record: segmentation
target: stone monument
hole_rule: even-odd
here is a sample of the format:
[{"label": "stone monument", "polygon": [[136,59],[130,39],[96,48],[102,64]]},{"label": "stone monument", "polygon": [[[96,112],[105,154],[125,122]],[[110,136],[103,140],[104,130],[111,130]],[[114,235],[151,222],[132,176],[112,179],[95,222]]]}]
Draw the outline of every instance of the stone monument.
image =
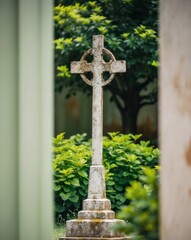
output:
[{"label": "stone monument", "polygon": [[[78,213],[78,219],[70,220],[66,222],[66,237],[61,237],[60,240],[85,239],[91,240],[96,239],[126,240],[130,238],[125,237],[123,233],[117,233],[112,230],[112,225],[119,222],[123,222],[123,220],[115,219],[115,212],[111,210],[111,204],[110,200],[106,198],[106,191],[104,169],[102,162],[102,146],[103,124],[103,87],[112,81],[115,73],[126,71],[126,61],[116,61],[112,53],[104,47],[104,37],[101,35],[95,35],[93,38],[93,47],[85,52],[79,61],[71,62],[71,73],[79,73],[83,80],[89,85],[93,87],[92,124],[92,164],[90,168],[89,178],[88,197],[87,199],[83,201],[83,210]],[[103,72],[109,72],[110,76],[107,80],[103,80]],[[103,54],[109,55],[110,62],[105,62],[103,58]],[[88,72],[93,72],[93,77],[91,80],[87,78],[86,73]],[[88,55],[93,55],[93,61],[88,63],[87,59]]]}]

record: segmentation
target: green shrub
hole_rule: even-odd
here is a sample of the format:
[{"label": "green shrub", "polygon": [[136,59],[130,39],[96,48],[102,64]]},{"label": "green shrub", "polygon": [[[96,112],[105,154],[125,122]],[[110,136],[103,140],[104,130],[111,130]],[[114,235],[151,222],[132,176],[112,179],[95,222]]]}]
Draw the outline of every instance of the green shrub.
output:
[{"label": "green shrub", "polygon": [[[54,156],[53,161],[54,179],[55,201],[56,204],[55,209],[56,217],[61,216],[65,219],[72,217],[70,215],[78,211],[81,207],[82,201],[87,198],[89,168],[91,164],[91,139],[87,139],[86,134],[78,134],[67,139],[64,138],[64,134],[62,133],[57,136],[54,140]],[[105,166],[105,176],[106,180],[107,196],[111,201],[113,210],[115,211],[119,210],[121,206],[128,203],[128,201],[124,195],[126,186],[129,186],[132,181],[138,180],[139,176],[143,175],[143,167],[146,166],[153,168],[158,164],[159,150],[149,145],[150,142],[141,141],[139,142],[141,135],[134,135],[130,134],[126,135],[117,133],[108,133],[108,137],[103,137],[103,163]]]},{"label": "green shrub", "polygon": [[54,180],[55,202],[56,203],[55,208],[56,216],[59,217],[58,221],[68,218],[78,210],[81,206],[82,199],[84,199],[87,197],[88,179],[88,170],[90,163],[91,156],[90,145],[89,143],[85,141],[86,134],[81,135],[77,134],[69,139],[64,139],[64,133],[60,134],[53,140],[54,144],[54,156],[53,160]]},{"label": "green shrub", "polygon": [[130,201],[127,206],[123,206],[117,216],[120,218],[125,220],[127,222],[124,224],[119,224],[115,226],[116,231],[121,231],[132,237],[130,239],[143,240],[155,240],[159,239],[159,212],[158,214],[159,206],[158,208],[159,201],[158,197],[159,183],[159,177],[158,166],[156,169],[152,169],[146,166],[143,170],[144,175],[140,176],[139,181],[133,181],[130,186],[126,188],[126,198]]}]

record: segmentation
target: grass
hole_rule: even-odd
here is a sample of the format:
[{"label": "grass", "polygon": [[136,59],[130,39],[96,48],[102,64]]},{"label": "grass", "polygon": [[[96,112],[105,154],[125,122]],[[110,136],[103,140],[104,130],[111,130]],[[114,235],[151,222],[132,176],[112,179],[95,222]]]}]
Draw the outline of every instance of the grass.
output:
[{"label": "grass", "polygon": [[65,236],[65,225],[61,226],[59,225],[55,225],[54,229],[53,240],[59,240],[59,237]]}]

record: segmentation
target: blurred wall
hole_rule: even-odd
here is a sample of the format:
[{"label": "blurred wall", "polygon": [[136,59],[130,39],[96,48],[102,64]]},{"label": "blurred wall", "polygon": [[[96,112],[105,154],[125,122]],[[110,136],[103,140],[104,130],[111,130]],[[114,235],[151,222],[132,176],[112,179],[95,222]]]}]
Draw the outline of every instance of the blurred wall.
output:
[{"label": "blurred wall", "polygon": [[51,141],[53,133],[53,83],[52,78],[53,60],[52,41],[53,37],[52,5],[52,1],[40,0],[0,0],[0,109],[1,113],[0,122],[0,228],[0,240],[51,240],[52,236],[53,216],[52,211],[53,207],[52,194],[51,149],[52,149]]},{"label": "blurred wall", "polygon": [[191,42],[191,0],[161,0],[160,15],[160,67],[160,107],[159,111],[160,121],[160,143],[162,152],[161,157],[161,200],[160,204],[161,208],[161,240],[178,240],[182,239],[187,240],[191,240],[191,151]]},{"label": "blurred wall", "polygon": [[[62,132],[66,132],[66,136],[70,136],[79,133],[87,132],[90,137],[91,135],[91,128],[92,106],[92,100],[91,96],[87,97],[84,93],[79,93],[75,96],[65,100],[65,95],[64,91],[60,93],[55,93],[55,135],[56,135]],[[157,109],[156,105],[149,105],[142,108],[139,113],[138,120],[138,132],[143,134],[145,138],[150,139],[157,139]],[[121,132],[122,127],[120,114],[115,104],[109,101],[110,97],[109,92],[104,92],[104,109],[103,113],[104,117],[103,129],[105,134],[108,132],[118,131]]]}]

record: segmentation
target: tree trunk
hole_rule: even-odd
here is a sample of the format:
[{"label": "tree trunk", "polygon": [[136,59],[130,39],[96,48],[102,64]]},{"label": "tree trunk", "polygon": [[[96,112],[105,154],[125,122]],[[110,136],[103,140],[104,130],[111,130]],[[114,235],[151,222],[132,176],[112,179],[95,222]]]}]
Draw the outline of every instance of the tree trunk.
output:
[{"label": "tree trunk", "polygon": [[135,134],[137,133],[137,120],[138,114],[140,107],[140,102],[139,89],[136,89],[134,85],[133,85],[131,80],[128,84],[128,88],[120,93],[116,92],[112,89],[111,89],[112,96],[113,94],[112,99],[115,103],[119,111],[121,116],[122,126],[122,133],[126,134],[130,133]]},{"label": "tree trunk", "polygon": [[128,111],[123,110],[121,111],[120,111],[122,122],[122,133],[126,134],[129,133],[136,134],[137,132],[137,118],[138,112],[132,111],[134,112],[127,110]]}]

